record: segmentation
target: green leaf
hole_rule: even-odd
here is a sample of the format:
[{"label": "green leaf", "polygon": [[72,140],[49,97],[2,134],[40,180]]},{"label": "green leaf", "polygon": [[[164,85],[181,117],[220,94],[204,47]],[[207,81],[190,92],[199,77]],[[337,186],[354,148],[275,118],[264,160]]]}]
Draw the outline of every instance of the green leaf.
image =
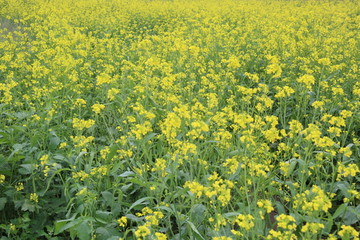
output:
[{"label": "green leaf", "polygon": [[24,175],[29,174],[31,174],[33,172],[34,168],[34,164],[21,164],[20,166],[22,167],[18,170],[20,174]]},{"label": "green leaf", "polygon": [[61,220],[60,221],[56,221],[54,225],[55,225],[54,228],[55,229],[54,232],[55,235],[60,233],[62,232],[61,230],[65,225],[67,222],[68,221]]},{"label": "green leaf", "polygon": [[116,145],[114,145],[110,147],[110,151],[108,155],[107,156],[107,160],[111,160],[117,153],[117,150],[120,148]]},{"label": "green leaf", "polygon": [[126,218],[132,220],[130,221],[138,222],[142,221],[143,218],[142,217],[138,217],[132,214],[126,214],[125,216]]},{"label": "green leaf", "polygon": [[232,157],[236,155],[239,155],[240,153],[240,151],[239,150],[235,150],[227,154],[231,157]]},{"label": "green leaf", "polygon": [[154,197],[146,197],[142,198],[133,203],[130,207],[127,212],[128,212],[135,207],[142,204],[148,204],[144,202],[148,201],[146,200],[154,199]]},{"label": "green leaf", "polygon": [[77,235],[78,236],[80,240],[90,240],[91,236],[91,228],[87,220],[84,221],[78,225],[76,229]]},{"label": "green leaf", "polygon": [[97,239],[101,240],[103,239],[105,240],[114,239],[118,240],[121,235],[116,229],[108,227],[100,227],[96,229],[96,233]]},{"label": "green leaf", "polygon": [[206,207],[204,205],[200,204],[195,204],[190,210],[190,217],[193,223],[198,224],[202,223],[205,217],[205,215]]},{"label": "green leaf", "polygon": [[122,171],[123,167],[123,162],[125,161],[118,161],[120,162],[116,162],[115,165],[114,163],[110,171],[110,175],[116,175],[117,172],[120,168]]},{"label": "green leaf", "polygon": [[35,210],[35,206],[30,200],[26,199],[22,205],[21,210],[23,211],[27,211],[34,212]]},{"label": "green leaf", "polygon": [[144,143],[145,142],[147,142],[152,139],[157,135],[159,134],[157,133],[151,133],[147,135],[143,138]]},{"label": "green leaf", "polygon": [[333,219],[337,218],[338,217],[343,214],[344,214],[345,211],[347,207],[347,204],[343,203],[345,204],[341,204],[337,209],[333,215]]},{"label": "green leaf", "polygon": [[14,151],[17,152],[21,150],[29,144],[26,143],[22,143],[24,144],[14,144],[13,147]]},{"label": "green leaf", "polygon": [[55,154],[53,157],[54,159],[59,160],[66,160],[66,159],[63,155],[59,154]]},{"label": "green leaf", "polygon": [[96,220],[105,224],[109,222],[111,222],[112,216],[113,213],[111,212],[98,210],[97,212],[96,210],[95,216]]},{"label": "green leaf", "polygon": [[288,174],[292,174],[295,169],[296,166],[298,162],[294,159],[289,160],[290,162],[290,164]]},{"label": "green leaf", "polygon": [[239,215],[239,213],[237,212],[231,212],[223,214],[224,217],[229,218],[234,217]]},{"label": "green leaf", "polygon": [[111,235],[109,231],[105,228],[104,227],[100,227],[95,230],[96,232],[97,238],[100,239],[108,239]]},{"label": "green leaf", "polygon": [[125,178],[132,175],[134,175],[136,174],[132,171],[125,171],[125,172],[119,175],[119,177],[121,177]]},{"label": "green leaf", "polygon": [[202,238],[202,236],[198,230],[192,222],[188,221],[186,221],[187,225],[188,223],[191,228],[200,238],[201,239],[205,240],[203,236]]},{"label": "green leaf", "polygon": [[[77,224],[76,220],[75,222],[74,220],[77,214],[74,214],[71,218],[63,220],[59,220],[54,223],[55,227],[54,234],[56,235],[73,226]],[[68,223],[73,223],[68,225],[67,225]]]},{"label": "green leaf", "polygon": [[28,117],[33,113],[29,112],[21,111],[23,112],[17,112],[13,115],[19,120],[17,121],[20,121]]},{"label": "green leaf", "polygon": [[0,198],[0,211],[3,210],[7,201],[7,198]]},{"label": "green leaf", "polygon": [[350,192],[349,194],[348,190],[350,186],[351,185],[347,182],[344,181],[340,182],[336,182],[334,185],[334,192],[337,192],[335,191],[340,190],[344,197],[349,198],[350,196]]},{"label": "green leaf", "polygon": [[117,236],[113,236],[105,240],[118,240],[120,236],[121,235]]},{"label": "green leaf", "polygon": [[51,136],[49,140],[49,147],[51,150],[55,150],[57,148],[61,141],[59,137],[55,136]]},{"label": "green leaf", "polygon": [[278,201],[275,202],[276,209],[279,215],[281,214],[285,214],[286,212],[285,208],[284,208],[283,204]]},{"label": "green leaf", "polygon": [[108,191],[105,191],[101,192],[101,193],[105,201],[108,205],[109,206],[111,206],[112,205],[114,201],[114,197],[113,194]]},{"label": "green leaf", "polygon": [[347,209],[343,218],[345,226],[346,225],[352,225],[360,221],[360,213],[356,210],[354,206],[349,206]]}]

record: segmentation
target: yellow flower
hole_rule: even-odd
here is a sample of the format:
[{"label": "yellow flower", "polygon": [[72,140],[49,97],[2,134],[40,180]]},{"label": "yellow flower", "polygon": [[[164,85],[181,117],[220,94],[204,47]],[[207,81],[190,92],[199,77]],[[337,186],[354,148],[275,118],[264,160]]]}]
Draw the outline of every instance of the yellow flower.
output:
[{"label": "yellow flower", "polygon": [[43,165],[47,164],[48,163],[49,155],[47,154],[45,155],[43,155],[40,159],[40,164]]},{"label": "yellow flower", "polygon": [[76,192],[76,196],[80,196],[88,194],[88,191],[86,187],[84,188],[82,188],[77,194]]},{"label": "yellow flower", "polygon": [[290,96],[294,93],[295,93],[295,90],[292,88],[288,86],[280,87],[276,86],[275,89],[277,92],[274,97],[277,98],[282,98]]},{"label": "yellow flower", "polygon": [[228,60],[224,61],[228,63],[228,67],[234,69],[239,68],[241,65],[238,58],[234,56],[231,56]]},{"label": "yellow flower", "polygon": [[232,240],[232,238],[231,237],[221,236],[219,237],[213,237],[212,240]]},{"label": "yellow flower", "polygon": [[72,122],[73,128],[80,130],[83,130],[84,128],[88,128],[92,127],[95,123],[95,121],[91,119],[87,120],[80,119],[76,118],[73,118]]},{"label": "yellow flower", "polygon": [[115,96],[120,92],[120,90],[115,88],[111,88],[110,90],[109,88],[107,95],[109,100],[111,101],[115,100]]},{"label": "yellow flower", "polygon": [[108,166],[104,165],[99,167],[94,168],[90,171],[90,175],[97,175],[97,174],[101,176],[106,176],[108,172]]},{"label": "yellow flower", "polygon": [[15,187],[16,191],[20,191],[24,189],[24,187],[23,183],[17,183],[17,185]]},{"label": "yellow flower", "polygon": [[37,121],[41,119],[40,116],[39,116],[36,114],[35,114],[31,117],[36,121]]},{"label": "yellow flower", "polygon": [[16,225],[15,225],[11,223],[9,228],[11,232],[12,231],[15,231],[16,229]]},{"label": "yellow flower", "polygon": [[50,171],[50,167],[49,166],[45,166],[43,172],[45,177],[47,177]]},{"label": "yellow flower", "polygon": [[61,144],[60,142],[59,149],[62,149],[66,147],[67,145],[67,143],[66,142],[62,142]]},{"label": "yellow flower", "polygon": [[249,230],[254,227],[254,217],[252,215],[248,214],[245,215],[241,214],[239,215],[238,215],[234,222],[240,227],[246,229],[244,230]]},{"label": "yellow flower", "polygon": [[152,131],[152,126],[150,122],[151,121],[146,121],[142,124],[136,124],[131,131],[135,136],[136,139],[139,140],[143,138],[146,134]]},{"label": "yellow flower", "polygon": [[357,164],[350,164],[347,166],[346,166],[342,163],[340,163],[338,169],[338,175],[339,173],[338,179],[340,179],[340,177],[355,177],[359,172],[360,174],[360,170]]},{"label": "yellow flower", "polygon": [[72,177],[76,179],[78,178],[82,181],[86,180],[90,175],[87,173],[83,171],[78,171],[80,172],[74,172],[72,173]]},{"label": "yellow flower", "polygon": [[218,141],[218,143],[221,147],[225,147],[226,148],[230,146],[230,140],[232,139],[233,135],[228,131],[224,129],[219,129],[218,131],[214,133],[214,140],[217,141]]},{"label": "yellow flower", "polygon": [[259,200],[257,203],[258,207],[266,209],[266,212],[269,213],[273,211],[274,209],[270,200],[263,199],[265,200]]},{"label": "yellow flower", "polygon": [[331,208],[332,204],[330,199],[323,190],[319,187],[315,185],[310,189],[312,190],[306,190],[304,193],[295,195],[294,206],[296,208],[301,207],[302,211],[306,212],[309,214],[315,214],[320,211],[322,211],[326,212]]},{"label": "yellow flower", "polygon": [[184,186],[185,188],[189,188],[190,192],[191,192],[198,198],[200,198],[204,192],[205,188],[204,186],[199,183],[194,181],[195,182],[191,182],[187,181],[188,182],[185,182]]},{"label": "yellow flower", "polygon": [[36,202],[37,204],[38,200],[38,195],[35,193],[31,193],[30,196],[30,200]]},{"label": "yellow flower", "polygon": [[74,104],[77,106],[81,106],[86,105],[86,101],[83,99],[79,98],[75,100]]},{"label": "yellow flower", "polygon": [[163,122],[160,126],[163,133],[166,137],[170,140],[174,139],[177,135],[177,132],[181,125],[181,120],[175,113],[171,112],[167,114],[167,116]]},{"label": "yellow flower", "polygon": [[5,181],[5,175],[1,174],[0,175],[0,184],[4,183]]},{"label": "yellow flower", "polygon": [[289,215],[281,214],[276,218],[278,225],[278,227],[282,228],[286,230],[295,230],[297,225],[295,223],[295,218]]},{"label": "yellow flower", "polygon": [[101,104],[93,104],[95,105],[91,105],[93,106],[91,107],[93,112],[96,112],[94,113],[99,114],[101,111],[102,110],[105,108],[105,105]]},{"label": "yellow flower", "polygon": [[167,238],[166,234],[158,232],[156,232],[155,235],[157,239],[158,240],[166,240]]},{"label": "yellow flower", "polygon": [[272,75],[273,78],[277,78],[281,76],[282,72],[282,69],[279,63],[274,62],[274,63],[269,64],[266,68],[266,73]]},{"label": "yellow flower", "polygon": [[336,87],[332,87],[332,91],[334,95],[344,95],[344,89],[338,86]]},{"label": "yellow flower", "polygon": [[318,59],[318,63],[326,66],[330,66],[331,64],[331,60],[328,58],[320,58],[322,59]]},{"label": "yellow flower", "polygon": [[149,226],[143,225],[141,227],[140,225],[136,231],[135,230],[135,235],[137,239],[144,238],[149,235],[151,234],[149,233],[151,233],[149,228],[147,227]]},{"label": "yellow flower", "polygon": [[353,112],[345,110],[342,110],[340,114],[342,116],[340,117],[347,118],[348,118],[352,116],[353,114]]},{"label": "yellow flower", "polygon": [[70,137],[74,143],[76,148],[80,148],[85,146],[87,144],[93,141],[95,138],[92,136],[87,137],[83,136],[70,136]]},{"label": "yellow flower", "polygon": [[307,86],[305,87],[310,90],[312,86],[313,84],[314,86],[315,80],[314,76],[307,74],[297,79],[297,82],[302,83],[303,83]]},{"label": "yellow flower", "polygon": [[120,227],[125,227],[127,224],[127,218],[124,216],[119,219],[117,221]]},{"label": "yellow flower", "polygon": [[341,238],[342,236],[342,239],[349,239],[353,237],[354,239],[358,239],[359,235],[359,232],[357,230],[350,226],[344,225],[343,226],[342,224],[341,229],[338,233]]},{"label": "yellow flower", "polygon": [[352,152],[349,147],[343,147],[345,148],[341,148],[339,149],[339,153],[341,153],[345,156],[347,157],[351,157],[352,153]]},{"label": "yellow flower", "polygon": [[108,84],[114,82],[114,79],[112,77],[105,73],[103,73],[98,76],[97,77],[97,83],[95,83],[99,86],[103,84]]},{"label": "yellow flower", "polygon": [[323,110],[323,107],[325,103],[322,101],[314,101],[312,104],[312,105],[315,109],[319,109],[318,108],[322,110]]},{"label": "yellow flower", "polygon": [[164,177],[168,174],[165,172],[166,164],[166,160],[161,158],[159,158],[155,160],[154,167],[150,170],[153,172],[159,171],[160,172],[162,177]]},{"label": "yellow flower", "polygon": [[336,240],[339,239],[332,234],[330,234],[326,240]]},{"label": "yellow flower", "polygon": [[324,224],[318,223],[307,223],[301,228],[301,232],[310,232],[314,234],[318,232],[320,230],[325,228]]},{"label": "yellow flower", "polygon": [[195,121],[191,123],[192,129],[187,134],[187,136],[189,136],[193,139],[204,139],[204,135],[203,137],[202,133],[207,132],[209,131],[209,127],[205,122],[201,121]]}]

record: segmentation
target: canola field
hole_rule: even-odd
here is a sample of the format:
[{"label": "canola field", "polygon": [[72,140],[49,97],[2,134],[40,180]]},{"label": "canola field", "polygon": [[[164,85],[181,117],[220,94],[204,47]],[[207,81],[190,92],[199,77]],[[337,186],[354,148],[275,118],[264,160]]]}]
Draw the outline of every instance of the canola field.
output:
[{"label": "canola field", "polygon": [[358,1],[315,0],[172,0],[0,0],[0,240],[33,239],[125,240],[130,239],[149,240],[182,239],[211,240],[262,239],[266,240],[359,239],[360,209],[360,41],[360,5]]}]

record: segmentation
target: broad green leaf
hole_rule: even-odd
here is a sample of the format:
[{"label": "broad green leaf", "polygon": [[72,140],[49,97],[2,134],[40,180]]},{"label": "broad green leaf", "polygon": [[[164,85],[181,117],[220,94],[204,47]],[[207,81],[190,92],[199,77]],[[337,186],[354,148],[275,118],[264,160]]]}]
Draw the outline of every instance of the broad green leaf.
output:
[{"label": "broad green leaf", "polygon": [[0,198],[0,211],[3,210],[7,201],[7,198]]},{"label": "broad green leaf", "polygon": [[121,233],[116,228],[112,227],[101,227],[97,228],[95,232],[96,232],[97,239],[102,240],[102,239],[105,240],[114,239],[118,240],[121,235]]},{"label": "broad green leaf", "polygon": [[22,205],[21,208],[22,211],[27,211],[34,212],[35,210],[35,205],[34,203],[27,199],[26,199]]},{"label": "broad green leaf", "polygon": [[151,133],[147,135],[143,138],[144,143],[145,142],[147,142],[152,139],[157,135],[159,134],[157,133]]},{"label": "broad green leaf", "polygon": [[238,212],[231,212],[223,214],[224,217],[229,218],[236,216],[240,215],[239,214]]},{"label": "broad green leaf", "polygon": [[132,214],[126,214],[125,216],[126,218],[131,220],[135,222],[143,221],[142,220],[143,218],[142,217],[138,217]]},{"label": "broad green leaf", "polygon": [[111,222],[113,212],[112,214],[112,212],[97,210],[95,216],[97,221],[99,221],[105,224],[108,222]]},{"label": "broad green leaf", "polygon": [[90,240],[91,238],[91,227],[89,225],[88,221],[85,220],[76,227],[77,235],[78,236],[80,240]]},{"label": "broad green leaf", "polygon": [[59,137],[55,136],[51,136],[49,140],[49,147],[51,150],[55,150],[57,148],[61,141]]},{"label": "broad green leaf", "polygon": [[199,237],[201,239],[206,240],[204,238],[200,233],[193,223],[189,221],[186,221],[186,222],[191,228]]},{"label": "broad green leaf", "polygon": [[340,190],[344,197],[350,197],[350,193],[348,192],[350,185],[348,182],[344,181],[340,182],[336,182],[334,185],[334,192],[337,192],[335,191]]},{"label": "broad green leaf", "polygon": [[343,215],[344,224],[347,225],[352,225],[359,222],[360,220],[360,213],[356,210],[354,206],[348,206],[347,210],[346,211],[344,217]]},{"label": "broad green leaf", "polygon": [[[75,214],[70,218],[68,219],[55,221],[55,228],[54,233],[57,234],[58,234],[71,227],[77,224],[75,218],[77,214]],[[67,225],[68,223],[73,223],[68,225]]]},{"label": "broad green leaf", "polygon": [[332,217],[333,217],[333,219],[337,218],[338,217],[343,214],[344,214],[345,211],[347,207],[347,204],[343,203],[345,204],[341,204],[337,209],[335,212]]},{"label": "broad green leaf", "polygon": [[107,156],[107,160],[111,160],[117,153],[117,150],[120,148],[116,145],[114,145],[110,147],[110,151],[108,155]]},{"label": "broad green leaf", "polygon": [[13,147],[14,151],[17,152],[24,149],[28,144],[26,143],[22,143],[24,144],[14,144]]},{"label": "broad green leaf", "polygon": [[34,164],[21,164],[19,170],[18,170],[20,174],[26,175],[27,174],[31,174],[33,172],[34,168]]},{"label": "broad green leaf", "polygon": [[202,223],[205,217],[205,215],[206,207],[204,205],[200,204],[195,204],[190,210],[190,214],[191,220],[193,223],[198,224]]},{"label": "broad green leaf", "polygon": [[114,197],[112,193],[108,191],[105,191],[101,192],[101,193],[104,199],[109,206],[113,204],[114,200]]},{"label": "broad green leaf", "polygon": [[146,201],[152,199],[154,199],[154,197],[145,197],[143,198],[142,198],[134,202],[130,207],[127,212],[128,212],[135,207],[142,204],[147,204]]},{"label": "broad green leaf", "polygon": [[58,234],[62,232],[63,231],[59,231],[65,226],[66,223],[67,225],[67,221],[56,221],[54,225],[55,225],[54,228],[54,234]]},{"label": "broad green leaf", "polygon": [[136,174],[132,171],[125,171],[125,172],[119,175],[119,177],[121,177],[125,178],[129,176],[135,175]]}]

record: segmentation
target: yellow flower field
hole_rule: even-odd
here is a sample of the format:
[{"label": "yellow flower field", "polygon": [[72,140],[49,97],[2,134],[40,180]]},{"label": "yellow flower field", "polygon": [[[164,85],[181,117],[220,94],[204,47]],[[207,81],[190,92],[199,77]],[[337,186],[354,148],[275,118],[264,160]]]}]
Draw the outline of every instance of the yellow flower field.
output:
[{"label": "yellow flower field", "polygon": [[206,240],[259,239],[293,240],[298,239],[359,239],[360,207],[360,3],[355,0],[142,0],[0,0],[0,239],[44,239],[117,240],[122,239],[163,240],[202,239]]}]

